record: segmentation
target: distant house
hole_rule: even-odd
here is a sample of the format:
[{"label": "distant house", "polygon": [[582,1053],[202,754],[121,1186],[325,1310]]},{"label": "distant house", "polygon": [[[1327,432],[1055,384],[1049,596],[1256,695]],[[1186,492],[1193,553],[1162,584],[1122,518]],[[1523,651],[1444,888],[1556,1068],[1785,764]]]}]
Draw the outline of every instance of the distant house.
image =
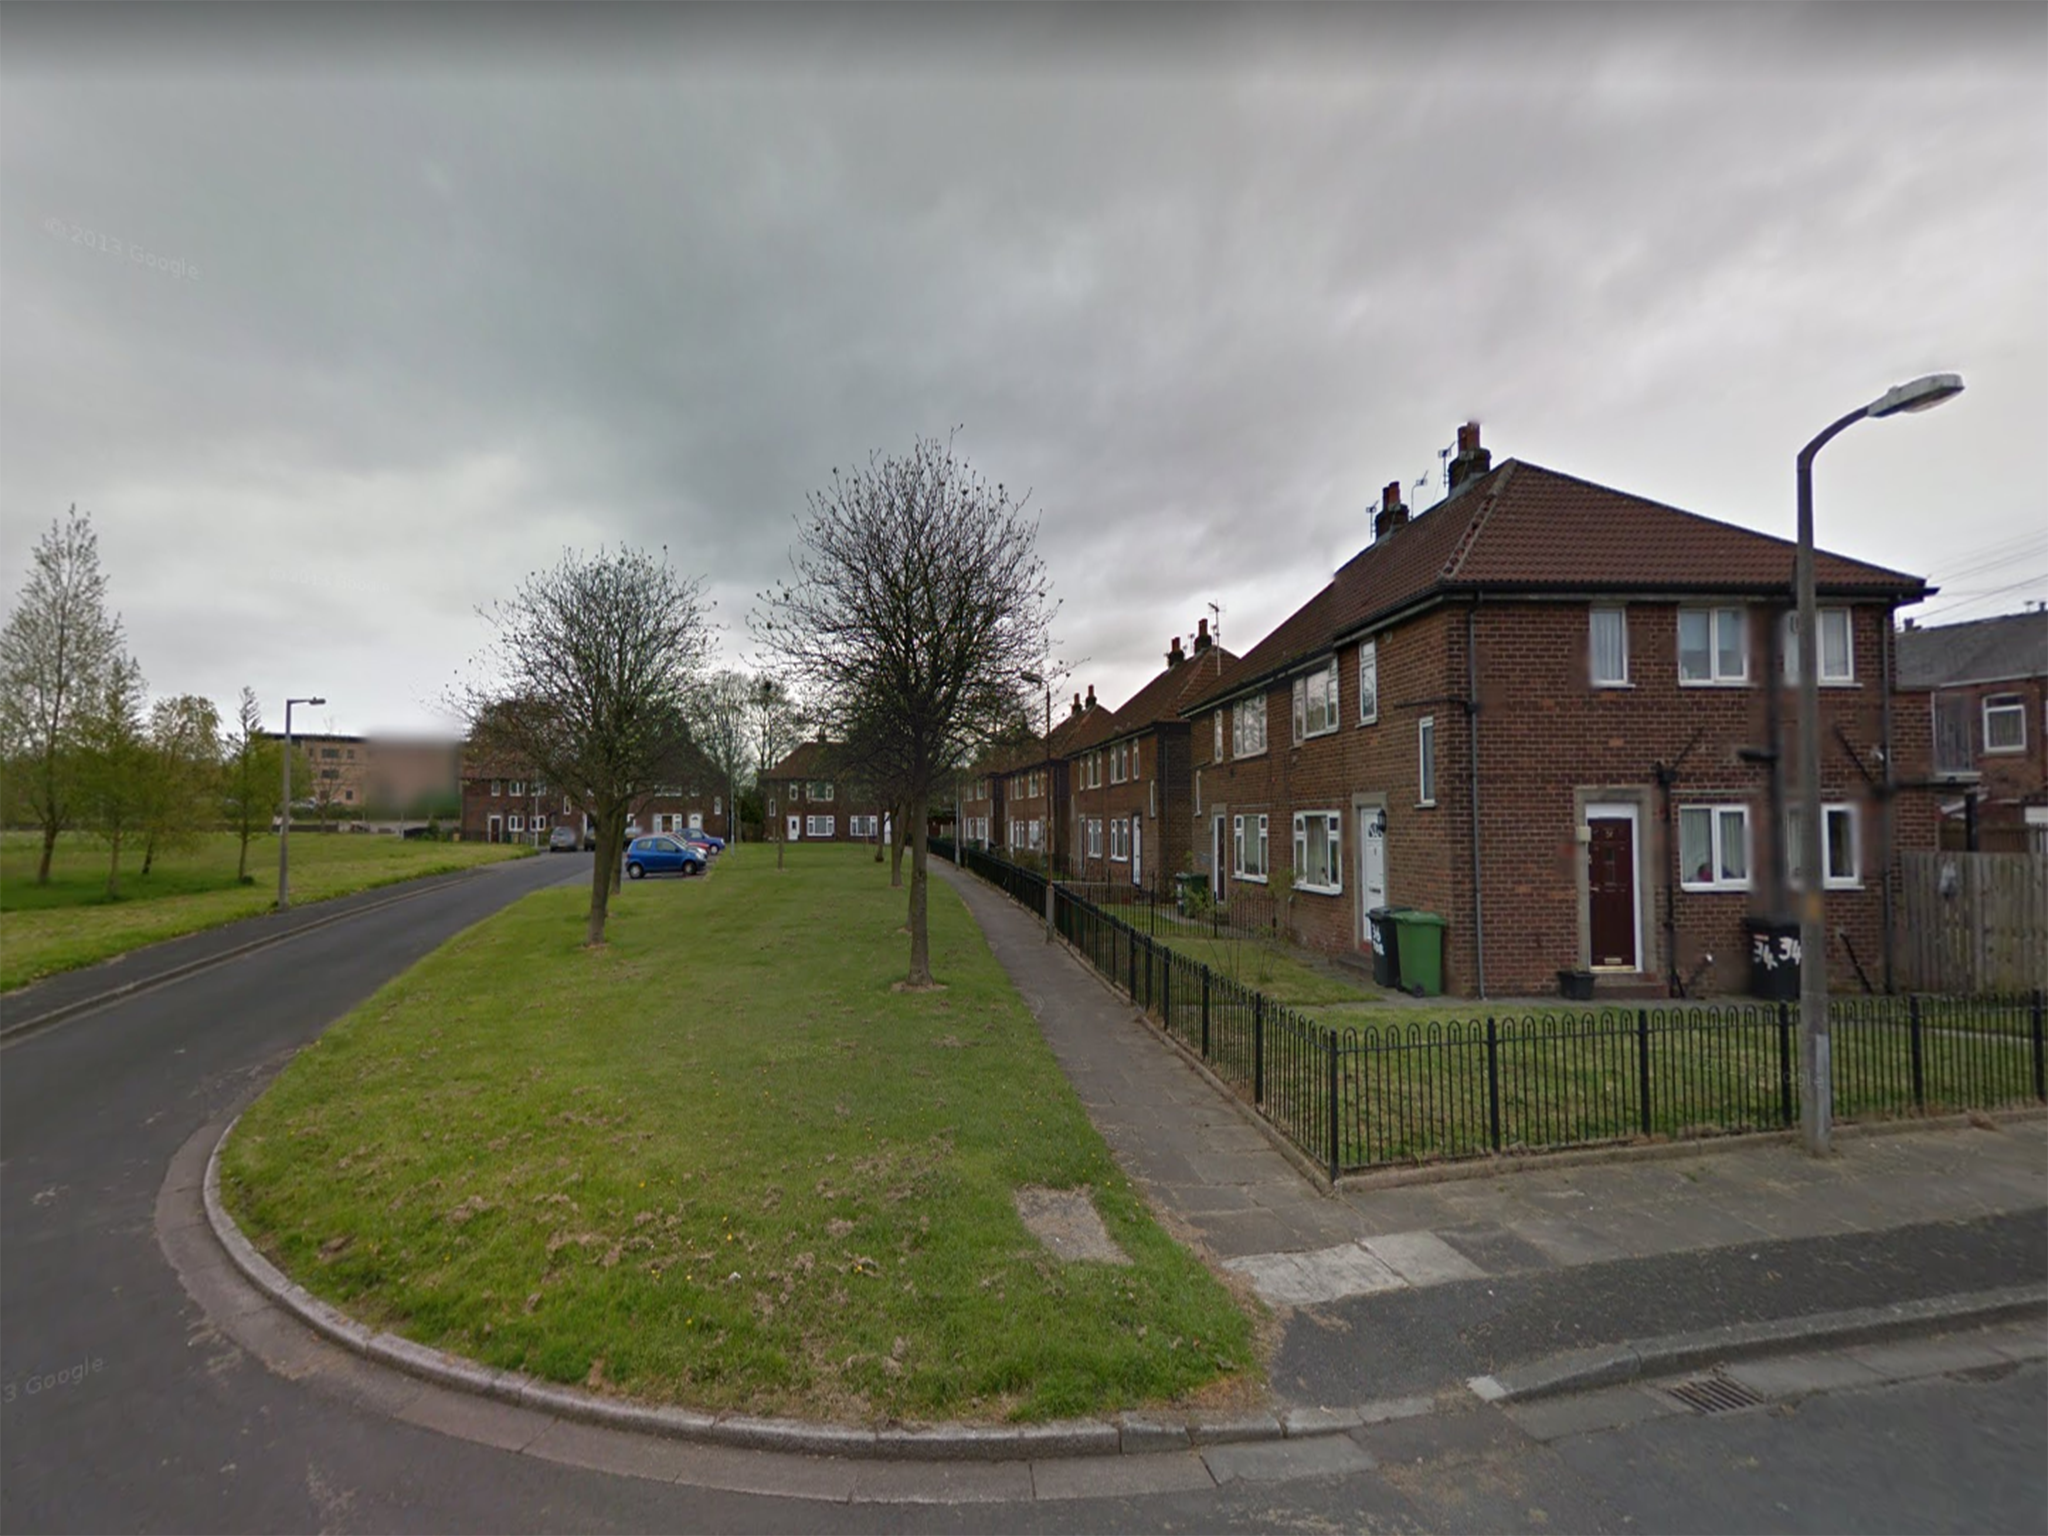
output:
[{"label": "distant house", "polygon": [[[1192,858],[1226,896],[1240,887],[1268,894],[1299,941],[1343,957],[1369,955],[1371,909],[1412,906],[1443,917],[1445,989],[1483,995],[1554,991],[1564,971],[1593,970],[1607,993],[1742,990],[1757,939],[1747,923],[1788,916],[1788,890],[1801,883],[1793,826],[1792,544],[1521,461],[1493,465],[1474,424],[1461,427],[1446,500],[1415,516],[1388,485],[1368,545],[1300,608],[1179,708],[1192,730]],[[1829,969],[1847,980],[1862,966],[1877,985],[1889,974],[1898,848],[1934,846],[1935,797],[1924,790],[1929,733],[1926,694],[1893,693],[1893,612],[1926,594],[1923,579],[1825,552],[1818,559]]]},{"label": "distant house", "polygon": [[885,811],[848,768],[841,745],[816,739],[800,744],[760,778],[768,837],[789,842],[875,842],[884,835]]},{"label": "distant house", "polygon": [[1943,845],[1992,851],[2048,851],[2048,608],[1968,622],[1922,628],[1909,622],[1897,638],[1899,689],[1926,695],[1932,723],[1932,771],[1941,791]]},{"label": "distant house", "polygon": [[[562,786],[545,783],[528,765],[511,758],[485,753],[473,747],[464,749],[461,786],[461,834],[464,841],[505,842],[544,846],[554,827],[569,826],[584,842],[594,837],[595,829],[589,810]],[[671,769],[672,781],[651,787],[635,800],[629,812],[629,824],[648,832],[700,830],[731,840],[732,808],[727,802],[723,777],[702,751],[691,745]]]},{"label": "distant house", "polygon": [[1180,713],[1183,703],[1211,688],[1238,658],[1214,644],[1205,618],[1199,621],[1191,654],[1175,635],[1166,654],[1166,666],[1119,709],[1090,719],[1066,741],[1067,779],[1072,786],[1070,853],[1062,866],[1081,881],[1129,885],[1160,897],[1172,896],[1174,877],[1190,865],[1194,805],[1188,722]]},{"label": "distant house", "polygon": [[[293,731],[293,742],[311,762],[314,776],[312,784],[294,784],[294,800],[316,804],[328,812],[351,820],[369,813],[393,817],[407,815],[420,806],[453,798],[458,793],[462,743],[449,738],[360,736]],[[282,741],[282,732],[267,732],[270,739]]]}]

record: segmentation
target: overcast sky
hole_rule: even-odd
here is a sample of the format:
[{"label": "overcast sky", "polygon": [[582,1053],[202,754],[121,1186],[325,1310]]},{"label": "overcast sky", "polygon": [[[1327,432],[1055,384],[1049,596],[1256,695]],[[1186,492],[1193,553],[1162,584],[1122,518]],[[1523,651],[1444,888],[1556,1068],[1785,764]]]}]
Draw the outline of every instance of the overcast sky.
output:
[{"label": "overcast sky", "polygon": [[11,605],[34,539],[73,502],[92,513],[114,599],[153,691],[208,694],[326,695],[313,726],[352,732],[446,728],[443,693],[488,638],[477,611],[571,547],[658,546],[709,582],[727,656],[744,664],[753,596],[785,568],[795,518],[832,470],[949,430],[979,471],[1030,493],[1076,683],[1121,703],[1215,601],[1231,648],[1251,645],[1365,543],[1380,486],[1434,474],[1459,421],[1479,419],[1489,449],[1789,538],[1796,450],[1834,417],[1920,372],[1959,370],[1969,390],[1936,413],[1862,425],[1826,450],[1816,480],[1822,544],[1937,581],[1932,622],[2014,610],[2048,595],[2048,511],[2039,464],[2048,393],[2048,8],[1941,6],[1012,10],[490,11],[10,7],[0,19],[0,569]]}]

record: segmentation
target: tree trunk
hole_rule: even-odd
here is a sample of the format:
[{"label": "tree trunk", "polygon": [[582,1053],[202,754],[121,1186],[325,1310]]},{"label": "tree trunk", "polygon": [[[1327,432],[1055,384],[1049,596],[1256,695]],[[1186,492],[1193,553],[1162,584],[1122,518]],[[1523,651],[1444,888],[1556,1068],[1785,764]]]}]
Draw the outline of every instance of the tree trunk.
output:
[{"label": "tree trunk", "polygon": [[892,855],[891,888],[901,888],[903,884],[902,871],[902,856],[909,839],[906,813],[899,808],[894,814],[891,839]]},{"label": "tree trunk", "polygon": [[118,885],[118,878],[121,850],[121,832],[118,822],[113,828],[111,834],[111,858],[107,889],[108,898],[117,898],[119,894]]},{"label": "tree trunk", "polygon": [[238,885],[249,882],[246,869],[248,849],[251,834],[249,828],[245,823],[240,830],[240,846],[238,868]]},{"label": "tree trunk", "polygon": [[600,947],[604,944],[609,898],[612,887],[612,874],[619,861],[615,856],[608,864],[606,855],[614,847],[614,821],[608,816],[599,814],[586,942],[589,947]]},{"label": "tree trunk", "polygon": [[932,983],[928,934],[926,796],[920,793],[913,796],[909,807],[912,868],[909,903],[909,923],[911,934],[911,954],[908,984],[913,987],[925,987]]},{"label": "tree trunk", "polygon": [[145,878],[150,874],[152,868],[156,843],[156,835],[153,831],[146,839],[144,862],[140,872],[141,876]]},{"label": "tree trunk", "polygon": [[37,885],[47,885],[49,881],[54,849],[58,834],[58,830],[54,819],[44,821],[41,852],[36,881]]}]

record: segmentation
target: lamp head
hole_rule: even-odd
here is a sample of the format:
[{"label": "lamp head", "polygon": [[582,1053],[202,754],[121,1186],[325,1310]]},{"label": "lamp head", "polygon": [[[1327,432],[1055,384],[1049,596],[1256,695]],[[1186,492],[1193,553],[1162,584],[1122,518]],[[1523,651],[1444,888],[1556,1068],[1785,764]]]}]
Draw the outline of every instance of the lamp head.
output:
[{"label": "lamp head", "polygon": [[1021,670],[1018,674],[1021,680],[1034,686],[1044,686],[1045,679],[1037,672],[1028,670]]},{"label": "lamp head", "polygon": [[315,697],[303,701],[315,707],[325,705],[327,701],[321,697]]},{"label": "lamp head", "polygon": [[1964,383],[1960,375],[1953,373],[1938,373],[1924,376],[1892,388],[1867,408],[1866,414],[1873,419],[1898,414],[1924,411],[1942,403],[1963,391]]}]

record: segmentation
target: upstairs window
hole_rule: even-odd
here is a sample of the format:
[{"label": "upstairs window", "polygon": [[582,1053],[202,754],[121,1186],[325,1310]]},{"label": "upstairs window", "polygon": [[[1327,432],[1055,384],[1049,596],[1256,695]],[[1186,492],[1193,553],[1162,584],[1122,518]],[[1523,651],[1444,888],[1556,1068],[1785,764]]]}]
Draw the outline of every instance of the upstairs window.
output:
[{"label": "upstairs window", "polygon": [[1267,701],[1264,693],[1241,701],[1234,705],[1232,755],[1240,758],[1264,753],[1267,746]]},{"label": "upstairs window", "polygon": [[1596,607],[1590,610],[1589,630],[1591,682],[1596,687],[1627,686],[1629,682],[1626,610],[1616,607]]},{"label": "upstairs window", "polygon": [[1293,685],[1293,715],[1294,739],[1297,743],[1316,736],[1327,734],[1337,729],[1339,692],[1337,663],[1333,657],[1325,666],[1295,679]]},{"label": "upstairs window", "polygon": [[1375,640],[1366,640],[1359,647],[1359,724],[1369,724],[1377,721],[1377,657]]},{"label": "upstairs window", "polygon": [[1225,711],[1219,708],[1213,715],[1213,730],[1212,761],[1221,762],[1225,760]]},{"label": "upstairs window", "polygon": [[1683,609],[1678,612],[1678,672],[1681,683],[1702,685],[1743,683],[1749,679],[1747,610],[1738,608]]},{"label": "upstairs window", "polygon": [[812,781],[808,785],[807,798],[812,801],[825,802],[833,801],[835,797],[834,785],[829,782]]},{"label": "upstairs window", "polygon": [[[1846,684],[1854,681],[1850,613],[1846,608],[1819,609],[1817,618],[1821,638],[1819,680],[1823,684]],[[1783,622],[1783,675],[1786,681],[1796,683],[1800,676],[1801,654],[1798,614],[1794,611],[1785,614]]]},{"label": "upstairs window", "polygon": [[1418,723],[1418,803],[1423,806],[1435,805],[1436,774],[1435,733],[1433,717],[1423,717]]},{"label": "upstairs window", "polygon": [[1986,696],[1982,708],[1984,749],[1986,753],[2024,752],[2026,744],[2025,709],[2023,697],[2017,694],[1996,694]]}]

